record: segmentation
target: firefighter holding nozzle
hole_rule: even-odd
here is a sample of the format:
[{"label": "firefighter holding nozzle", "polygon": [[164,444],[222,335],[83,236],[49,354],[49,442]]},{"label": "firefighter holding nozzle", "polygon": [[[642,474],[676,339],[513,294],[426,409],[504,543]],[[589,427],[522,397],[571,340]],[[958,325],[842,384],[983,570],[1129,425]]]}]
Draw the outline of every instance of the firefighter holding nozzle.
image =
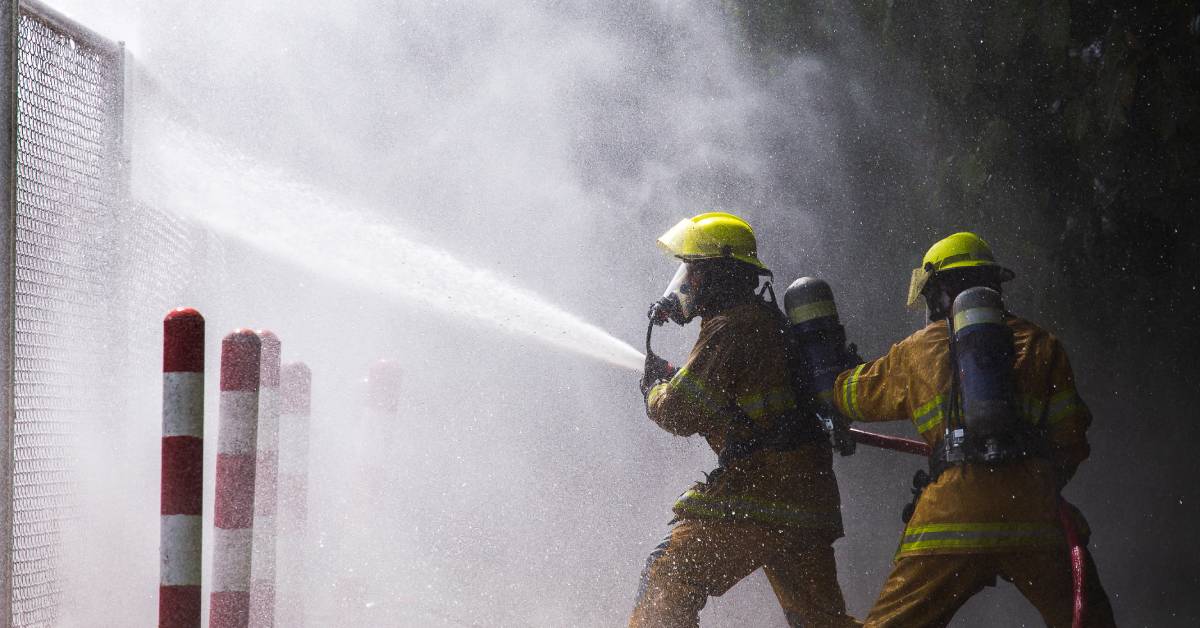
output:
[{"label": "firefighter holding nozzle", "polygon": [[[871,627],[945,626],[968,599],[1000,577],[1013,583],[1052,627],[1072,627],[1074,603],[1072,559],[1066,539],[1087,528],[1080,513],[1061,500],[1060,492],[1090,452],[1085,434],[1092,416],[1079,396],[1065,350],[1056,336],[1005,309],[1000,286],[1014,274],[997,263],[989,246],[973,233],[956,233],[932,245],[911,278],[909,306],[925,301],[930,324],[892,347],[884,356],[838,375],[832,396],[838,410],[854,422],[909,418],[932,451],[928,476],[913,508],[906,510],[906,524],[892,570],[865,624]],[[1114,626],[1111,607],[1089,556],[1079,548],[1083,626]]]},{"label": "firefighter holding nozzle", "polygon": [[681,325],[701,317],[700,336],[683,366],[677,369],[649,351],[641,387],[649,417],[665,430],[680,436],[702,435],[718,455],[718,467],[676,501],[671,532],[647,559],[629,626],[633,628],[695,626],[709,596],[719,596],[756,569],[763,568],[791,626],[822,627],[859,626],[847,613],[837,576],[832,543],[843,535],[838,488],[832,470],[830,441],[809,404],[795,394],[789,373],[786,343],[786,319],[758,283],[771,272],[757,257],[755,235],[746,221],[727,213],[706,213],[680,222],[657,240],[660,247],[682,262],[664,297],[650,310],[651,325],[669,320]]}]

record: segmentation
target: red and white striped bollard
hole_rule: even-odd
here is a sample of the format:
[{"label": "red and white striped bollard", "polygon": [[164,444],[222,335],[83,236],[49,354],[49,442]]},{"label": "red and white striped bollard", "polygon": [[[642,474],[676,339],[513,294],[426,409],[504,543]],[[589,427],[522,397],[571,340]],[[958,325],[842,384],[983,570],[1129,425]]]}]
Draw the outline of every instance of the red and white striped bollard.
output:
[{"label": "red and white striped bollard", "polygon": [[199,628],[201,621],[201,572],[202,550],[204,369],[205,320],[199,312],[191,308],[176,308],[164,317],[162,439],[161,451],[159,628]]},{"label": "red and white striped bollard", "polygon": [[250,329],[238,329],[226,336],[222,343],[220,413],[216,478],[213,583],[210,601],[210,628],[247,628],[249,621],[252,535],[255,495],[255,471],[260,378],[261,344],[257,335]]},{"label": "red and white striped bollard", "polygon": [[268,330],[258,330],[261,346],[261,359],[255,500],[250,618],[250,626],[254,628],[272,628],[274,624],[276,578],[276,530],[280,403],[281,342],[275,334]]},{"label": "red and white striped bollard", "polygon": [[[364,447],[364,455],[369,464],[379,470],[371,472],[368,481],[374,484],[368,487],[368,495],[387,495],[387,485],[395,481],[392,472],[395,468],[394,461],[401,446],[398,417],[400,409],[404,371],[399,362],[389,359],[380,359],[370,365],[367,378],[367,428],[371,439]],[[408,460],[400,455],[399,460]]]}]

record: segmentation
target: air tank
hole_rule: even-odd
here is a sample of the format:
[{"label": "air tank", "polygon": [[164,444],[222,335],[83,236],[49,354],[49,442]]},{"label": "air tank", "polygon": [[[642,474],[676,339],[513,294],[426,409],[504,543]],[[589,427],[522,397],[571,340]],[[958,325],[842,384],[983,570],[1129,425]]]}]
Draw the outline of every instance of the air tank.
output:
[{"label": "air tank", "polygon": [[789,322],[789,357],[794,389],[802,396],[810,396],[818,402],[814,411],[830,436],[832,446],[844,456],[855,452],[855,443],[850,437],[844,420],[832,407],[832,393],[837,375],[857,361],[847,348],[845,331],[840,322],[830,286],[819,278],[803,277],[792,283],[784,293],[784,306]]},{"label": "air tank", "polygon": [[810,277],[803,277],[792,283],[784,294],[784,306],[790,325],[790,331],[800,369],[805,379],[805,388],[812,394],[828,402],[837,375],[847,367],[846,336],[839,319],[831,288],[825,281]]},{"label": "air tank", "polygon": [[985,459],[998,458],[1005,452],[999,451],[1016,431],[1018,418],[1016,410],[1014,375],[1015,349],[1012,331],[1004,321],[1004,306],[1000,292],[984,287],[975,287],[963,291],[955,299],[951,310],[962,411],[968,440],[973,441]]}]

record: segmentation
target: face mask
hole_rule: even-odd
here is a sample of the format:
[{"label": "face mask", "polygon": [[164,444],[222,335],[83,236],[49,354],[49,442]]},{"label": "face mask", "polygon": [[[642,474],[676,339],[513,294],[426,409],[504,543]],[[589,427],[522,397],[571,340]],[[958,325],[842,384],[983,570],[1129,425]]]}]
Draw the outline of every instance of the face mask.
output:
[{"label": "face mask", "polygon": [[680,325],[688,324],[696,315],[695,306],[695,296],[689,282],[690,267],[685,262],[678,269],[661,298],[652,305],[651,318],[660,323],[670,320]]}]

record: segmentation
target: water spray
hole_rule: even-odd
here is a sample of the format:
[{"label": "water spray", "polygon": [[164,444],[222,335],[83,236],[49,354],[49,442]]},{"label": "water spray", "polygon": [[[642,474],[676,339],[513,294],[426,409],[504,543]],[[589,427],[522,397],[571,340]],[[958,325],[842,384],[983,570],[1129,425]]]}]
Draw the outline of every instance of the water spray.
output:
[{"label": "water spray", "polygon": [[534,338],[548,345],[631,370],[642,370],[644,356],[624,341],[495,274],[467,264],[445,250],[405,235],[399,227],[374,218],[371,209],[336,199],[324,191],[246,158],[209,137],[164,117],[152,117],[137,126],[139,156],[133,177],[133,189],[139,200],[177,211],[220,233],[234,237],[268,253],[291,261],[317,274],[379,292],[396,301],[415,302],[455,316],[468,317],[512,334]]}]

